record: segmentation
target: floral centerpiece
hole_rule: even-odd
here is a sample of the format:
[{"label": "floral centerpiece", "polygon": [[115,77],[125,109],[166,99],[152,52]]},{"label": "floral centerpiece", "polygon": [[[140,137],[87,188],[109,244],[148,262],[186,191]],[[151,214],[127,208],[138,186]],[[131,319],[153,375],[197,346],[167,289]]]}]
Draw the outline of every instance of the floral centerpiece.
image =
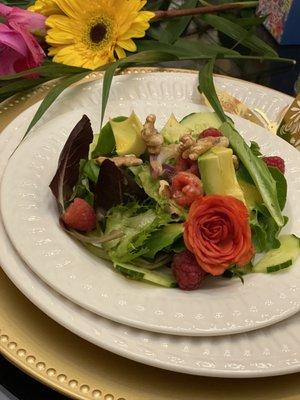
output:
[{"label": "floral centerpiece", "polygon": [[[82,79],[93,70],[105,71],[101,124],[103,119],[112,78],[116,70],[130,66],[156,64],[166,61],[227,59],[234,60],[269,60],[293,63],[293,60],[280,58],[273,49],[253,33],[255,26],[263,22],[263,18],[254,16],[258,1],[245,1],[215,4],[197,0],[184,0],[179,7],[170,1],[122,0],[92,0],[83,4],[81,0],[36,0],[33,4],[25,0],[26,9],[0,4],[0,58],[0,101],[22,90],[30,89],[55,78],[59,80],[56,85],[46,96],[29,127],[27,133],[31,129],[65,88]],[[229,48],[216,44],[186,39],[185,34],[191,22],[201,27],[212,27],[235,42],[233,47]],[[237,43],[241,49],[237,52]]]}]

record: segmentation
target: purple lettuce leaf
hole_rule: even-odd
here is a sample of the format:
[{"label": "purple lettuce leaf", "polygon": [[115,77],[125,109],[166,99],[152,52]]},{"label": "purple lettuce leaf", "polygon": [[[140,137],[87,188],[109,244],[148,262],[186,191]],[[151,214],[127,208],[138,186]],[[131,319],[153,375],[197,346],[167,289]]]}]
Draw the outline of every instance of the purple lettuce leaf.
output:
[{"label": "purple lettuce leaf", "polygon": [[96,183],[95,203],[95,207],[106,211],[115,206],[121,204],[134,200],[142,201],[146,199],[147,196],[143,189],[136,183],[133,177],[128,174],[125,170],[118,167],[111,161],[108,159],[103,162],[101,166],[97,184]]},{"label": "purple lettuce leaf", "polygon": [[89,118],[85,115],[83,115],[82,119],[76,124],[64,146],[59,158],[57,171],[49,186],[58,203],[59,209],[62,214],[65,208],[65,202],[72,196],[73,189],[79,178],[80,166],[80,160],[88,158],[90,144],[93,139],[93,132]]}]

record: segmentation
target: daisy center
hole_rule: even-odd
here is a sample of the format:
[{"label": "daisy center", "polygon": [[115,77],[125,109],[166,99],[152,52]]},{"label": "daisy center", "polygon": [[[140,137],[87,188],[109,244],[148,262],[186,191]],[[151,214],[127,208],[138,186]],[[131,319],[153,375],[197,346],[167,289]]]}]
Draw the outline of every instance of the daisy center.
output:
[{"label": "daisy center", "polygon": [[84,42],[91,48],[101,48],[105,46],[111,39],[113,35],[114,26],[112,20],[106,17],[96,17],[91,19],[87,25],[84,35]]},{"label": "daisy center", "polygon": [[93,43],[98,44],[104,39],[107,33],[107,29],[105,25],[101,23],[97,23],[99,24],[92,26],[91,30],[90,31],[90,37]]}]

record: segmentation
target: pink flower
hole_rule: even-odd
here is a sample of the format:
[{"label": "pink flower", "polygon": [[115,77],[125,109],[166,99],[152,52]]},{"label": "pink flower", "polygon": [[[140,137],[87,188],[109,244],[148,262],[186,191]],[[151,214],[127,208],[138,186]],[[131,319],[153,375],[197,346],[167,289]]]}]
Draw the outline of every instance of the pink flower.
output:
[{"label": "pink flower", "polygon": [[39,66],[43,61],[45,54],[35,37],[29,32],[15,22],[11,21],[9,25],[0,24],[0,75],[11,74]]},{"label": "pink flower", "polygon": [[45,23],[46,17],[37,13],[15,7],[10,7],[0,3],[0,16],[4,17],[6,21],[5,21],[9,26],[12,23],[16,23],[23,28],[28,31],[38,36],[44,36],[46,32]]}]

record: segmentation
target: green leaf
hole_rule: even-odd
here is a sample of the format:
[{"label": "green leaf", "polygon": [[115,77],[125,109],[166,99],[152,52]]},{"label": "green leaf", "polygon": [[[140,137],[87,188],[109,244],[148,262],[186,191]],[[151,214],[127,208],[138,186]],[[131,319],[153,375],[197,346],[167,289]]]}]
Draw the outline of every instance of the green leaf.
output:
[{"label": "green leaf", "polygon": [[210,104],[217,114],[220,119],[224,124],[228,119],[225,114],[217,95],[213,80],[214,59],[209,60],[199,73],[199,91],[205,95]]},{"label": "green leaf", "polygon": [[89,160],[81,159],[80,162],[80,171],[78,181],[74,189],[72,196],[68,202],[71,202],[77,197],[84,199],[91,205],[94,206],[94,195],[90,187],[90,182],[97,183],[100,167],[95,164],[93,160]]},{"label": "green leaf", "polygon": [[132,260],[145,254],[148,250],[144,245],[146,241],[155,230],[166,223],[170,222],[171,217],[166,214],[160,213],[156,210],[150,208],[146,209],[136,203],[132,203],[125,206],[118,206],[111,209],[107,217],[105,234],[108,234],[113,231],[120,230],[124,233],[123,237],[110,242],[105,245],[105,247],[108,251],[110,256],[113,261],[127,262]]},{"label": "green leaf", "polygon": [[144,254],[144,257],[150,258],[154,258],[159,251],[163,250],[173,244],[178,238],[182,236],[183,232],[183,223],[171,223],[152,233],[148,240],[145,242],[145,246],[149,249],[147,253]]},{"label": "green leaf", "polygon": [[253,154],[249,147],[237,131],[236,131],[231,122],[225,122],[221,125],[220,129],[224,136],[228,138],[231,146],[249,173],[261,195],[266,206],[279,227],[284,226],[284,219],[282,215],[281,210],[277,196],[277,192],[276,183],[264,161]]},{"label": "green leaf", "polygon": [[[116,144],[113,132],[111,127],[110,120],[101,130],[96,146],[92,152],[92,158],[96,158],[100,156],[106,156],[110,155],[114,152],[116,145]],[[112,119],[114,120],[112,121],[121,122],[127,119],[127,117],[123,116],[119,116]]]},{"label": "green leaf", "polygon": [[45,113],[47,110],[58,97],[64,90],[65,89],[74,83],[77,82],[86,76],[91,71],[87,71],[89,72],[86,72],[70,76],[61,81],[59,84],[49,91],[39,107],[25,133],[24,137],[28,134],[32,127],[36,125],[36,124]]},{"label": "green leaf", "polygon": [[130,65],[140,64],[144,65],[149,64],[166,61],[171,61],[179,58],[173,54],[162,52],[150,50],[134,54],[123,59],[119,60],[112,64],[107,67],[103,80],[102,101],[101,110],[100,129],[101,129],[109,96],[112,80],[117,69],[126,67]]},{"label": "green leaf", "polygon": [[276,183],[264,161],[254,155],[249,147],[241,136],[235,129],[232,121],[228,118],[224,112],[217,96],[213,81],[213,60],[210,60],[203,69],[199,72],[199,89],[206,97],[216,113],[223,123],[220,128],[221,132],[229,139],[230,144],[234,151],[241,161],[253,180],[263,199],[265,205],[279,227],[284,226],[284,220],[277,197]]},{"label": "green leaf", "polygon": [[18,92],[30,89],[35,87],[41,84],[46,82],[48,79],[42,78],[38,78],[36,79],[16,80],[17,81],[8,84],[4,86],[0,87],[0,95],[10,95],[10,96]]},{"label": "green leaf", "polygon": [[243,276],[244,276],[252,272],[253,266],[253,265],[251,262],[245,266],[241,267],[239,267],[235,265],[231,267],[224,272],[222,276],[228,278],[239,278],[244,285],[244,280]]},{"label": "green leaf", "polygon": [[37,74],[41,76],[48,77],[52,79],[58,77],[86,72],[90,72],[92,71],[84,68],[69,66],[63,64],[59,64],[54,62],[48,62],[41,66],[30,69],[17,73],[9,75],[4,75],[0,76],[0,81],[10,80],[23,77],[34,74]]},{"label": "green leaf", "polygon": [[181,38],[172,45],[167,43],[162,43],[158,41],[154,40],[139,40],[137,43],[138,51],[150,51],[148,50],[164,51],[175,55],[179,58],[191,59],[195,58],[200,59],[208,59],[214,57],[222,58],[225,55],[240,55],[237,51],[220,46],[215,44],[211,44],[203,43],[199,41],[183,39]]},{"label": "green leaf", "polygon": [[159,182],[158,180],[154,180],[151,176],[150,170],[150,166],[146,164],[143,164],[143,165],[135,167],[130,168],[131,172],[135,175],[135,179],[138,184],[142,187],[149,197],[156,201],[159,205],[164,206],[166,203],[166,199],[159,194]]},{"label": "green leaf", "polygon": [[254,141],[251,141],[250,144],[250,148],[252,152],[255,156],[261,156],[262,154],[260,150],[260,146]]},{"label": "green leaf", "polygon": [[257,54],[266,55],[270,55],[278,57],[276,51],[262,40],[252,33],[248,31],[241,26],[233,22],[226,18],[215,15],[210,14],[206,14],[201,17],[206,23],[218,30],[222,32],[233,39],[242,44]]},{"label": "green leaf", "polygon": [[[185,30],[189,24],[192,18],[192,16],[185,16],[187,17],[176,18],[169,21],[165,24],[163,32],[159,39],[161,42],[165,43],[169,43],[171,44],[175,42],[181,35]],[[193,8],[197,6],[198,0],[185,0],[178,9],[182,9]]]},{"label": "green leaf", "polygon": [[254,217],[250,220],[250,224],[252,236],[252,241],[254,245],[256,252],[257,253],[261,253],[265,251],[267,247],[267,235],[264,229],[264,225],[262,225],[258,222],[256,212]]},{"label": "green leaf", "polygon": [[99,166],[95,164],[94,160],[86,160],[82,168],[82,175],[87,178],[91,181],[96,184],[97,183],[99,174],[100,168]]},{"label": "green leaf", "polygon": [[277,195],[278,200],[281,210],[283,210],[285,206],[287,197],[287,183],[286,179],[279,169],[275,167],[268,167],[269,171],[270,171],[273,178],[276,181]]}]

